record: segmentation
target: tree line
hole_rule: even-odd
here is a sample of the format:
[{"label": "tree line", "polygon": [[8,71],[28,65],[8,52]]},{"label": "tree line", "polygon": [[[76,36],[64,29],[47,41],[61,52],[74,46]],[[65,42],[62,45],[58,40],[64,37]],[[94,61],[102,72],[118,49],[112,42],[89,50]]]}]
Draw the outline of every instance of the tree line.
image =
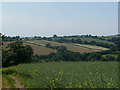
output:
[{"label": "tree line", "polygon": [[[38,55],[34,56],[36,58],[37,56],[37,58],[42,60],[43,59],[47,61],[118,61],[119,59],[119,57],[115,58],[114,56],[108,55],[107,54],[110,54],[112,52],[108,50],[109,51],[103,52],[105,51],[98,53],[100,52],[86,53],[82,54],[78,52],[72,52],[66,49],[67,48],[63,46],[59,46],[58,50],[57,48],[57,53],[50,53],[49,55],[39,56]],[[106,56],[106,57],[101,56],[104,55],[106,54]]]}]

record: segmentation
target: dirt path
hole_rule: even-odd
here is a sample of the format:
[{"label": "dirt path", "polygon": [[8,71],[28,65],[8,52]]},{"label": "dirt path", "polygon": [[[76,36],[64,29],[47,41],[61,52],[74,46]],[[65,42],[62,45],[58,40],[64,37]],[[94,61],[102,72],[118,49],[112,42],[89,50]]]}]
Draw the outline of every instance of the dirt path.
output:
[{"label": "dirt path", "polygon": [[15,77],[11,75],[8,76],[13,79],[15,82],[15,87],[18,88],[23,88],[23,87],[20,83],[16,78],[17,77]]}]

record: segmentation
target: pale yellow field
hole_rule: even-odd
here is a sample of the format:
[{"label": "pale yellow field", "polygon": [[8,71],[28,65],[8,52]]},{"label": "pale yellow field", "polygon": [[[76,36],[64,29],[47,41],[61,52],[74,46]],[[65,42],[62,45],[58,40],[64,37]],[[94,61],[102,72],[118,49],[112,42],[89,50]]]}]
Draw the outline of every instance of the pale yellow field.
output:
[{"label": "pale yellow field", "polygon": [[110,49],[106,48],[99,46],[92,45],[80,44],[76,44],[72,43],[72,45],[74,45],[86,48],[97,50],[108,50]]}]

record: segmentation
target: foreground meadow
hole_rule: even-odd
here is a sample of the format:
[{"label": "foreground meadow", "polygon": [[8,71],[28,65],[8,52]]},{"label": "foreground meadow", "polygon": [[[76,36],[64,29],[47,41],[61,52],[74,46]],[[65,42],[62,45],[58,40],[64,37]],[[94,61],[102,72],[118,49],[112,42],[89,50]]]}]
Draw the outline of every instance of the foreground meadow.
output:
[{"label": "foreground meadow", "polygon": [[3,88],[5,88],[6,84],[9,84],[9,88],[16,87],[16,88],[20,87],[29,88],[118,88],[118,62],[47,62],[49,63],[44,62],[42,63],[37,63],[25,64],[21,64],[16,66],[5,68],[3,68],[3,77],[4,81],[3,84]]}]

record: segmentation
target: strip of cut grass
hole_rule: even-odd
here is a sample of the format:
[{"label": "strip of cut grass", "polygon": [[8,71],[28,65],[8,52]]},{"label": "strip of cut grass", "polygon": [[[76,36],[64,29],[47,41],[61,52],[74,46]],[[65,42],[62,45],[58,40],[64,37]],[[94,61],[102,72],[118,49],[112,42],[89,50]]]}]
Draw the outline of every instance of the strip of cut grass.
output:
[{"label": "strip of cut grass", "polygon": [[108,50],[110,49],[98,46],[92,45],[82,44],[78,44],[72,43],[70,44],[78,46],[91,49],[96,50]]}]

